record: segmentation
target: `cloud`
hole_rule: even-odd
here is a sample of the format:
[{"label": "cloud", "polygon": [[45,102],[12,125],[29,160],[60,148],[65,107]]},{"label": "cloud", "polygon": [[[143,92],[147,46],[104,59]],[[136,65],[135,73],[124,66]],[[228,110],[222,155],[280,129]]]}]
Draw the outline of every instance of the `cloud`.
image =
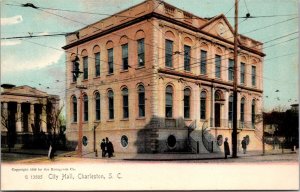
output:
[{"label": "cloud", "polygon": [[6,18],[1,18],[1,25],[12,25],[20,23],[23,21],[23,17],[20,15],[15,15],[17,16]]},{"label": "cloud", "polygon": [[4,57],[2,57],[2,64],[1,68],[3,73],[10,73],[16,71],[25,71],[35,69],[40,69],[54,64],[58,62],[59,60],[64,54],[63,52],[55,51],[49,51],[42,56],[38,56],[30,58],[31,59],[21,58],[12,55]]},{"label": "cloud", "polygon": [[12,46],[16,45],[21,44],[21,40],[2,40],[1,42],[1,46]]}]

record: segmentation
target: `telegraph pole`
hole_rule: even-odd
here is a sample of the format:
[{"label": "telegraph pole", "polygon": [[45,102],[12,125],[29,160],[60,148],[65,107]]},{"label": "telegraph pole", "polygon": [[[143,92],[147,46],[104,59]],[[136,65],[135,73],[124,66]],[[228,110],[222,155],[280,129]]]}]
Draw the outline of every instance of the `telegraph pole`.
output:
[{"label": "telegraph pole", "polygon": [[87,88],[85,86],[81,86],[79,85],[75,87],[79,89],[80,89],[80,95],[79,99],[80,101],[79,116],[79,120],[78,124],[79,122],[78,129],[78,157],[82,157],[82,138],[83,134],[82,127],[83,122],[82,118],[83,114],[83,92],[82,90]]},{"label": "telegraph pole", "polygon": [[235,19],[234,40],[234,73],[233,92],[233,122],[232,141],[232,156],[233,158],[237,158],[237,84],[238,78],[237,79],[238,72],[237,74],[238,56],[238,40],[237,42],[238,34],[238,0],[235,0]]}]

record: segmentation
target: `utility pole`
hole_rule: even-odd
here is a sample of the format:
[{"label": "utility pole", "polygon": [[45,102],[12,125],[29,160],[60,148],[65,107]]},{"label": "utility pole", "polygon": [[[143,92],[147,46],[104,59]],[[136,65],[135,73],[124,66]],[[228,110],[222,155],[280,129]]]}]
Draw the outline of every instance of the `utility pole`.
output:
[{"label": "utility pole", "polygon": [[237,79],[238,72],[237,74],[238,56],[238,40],[237,42],[238,34],[238,0],[235,0],[235,19],[234,40],[234,73],[233,92],[233,122],[232,141],[232,156],[233,158],[237,158],[237,84],[238,78]]},{"label": "utility pole", "polygon": [[80,98],[79,96],[80,104],[79,112],[78,133],[78,149],[77,154],[78,152],[78,157],[82,157],[82,141],[83,133],[82,126],[83,122],[82,118],[83,114],[83,91],[81,90],[86,89],[86,86],[82,86],[78,85],[78,86],[75,87],[79,89],[80,89]]}]

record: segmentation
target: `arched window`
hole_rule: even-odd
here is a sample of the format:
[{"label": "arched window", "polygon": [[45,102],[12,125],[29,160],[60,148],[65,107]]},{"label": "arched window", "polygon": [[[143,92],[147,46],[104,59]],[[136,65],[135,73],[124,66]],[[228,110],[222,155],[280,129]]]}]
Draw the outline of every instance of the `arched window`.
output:
[{"label": "arched window", "polygon": [[221,61],[222,59],[220,55],[215,55],[215,77],[217,78],[221,78]]},{"label": "arched window", "polygon": [[100,52],[96,52],[98,53],[95,53],[94,58],[95,56],[95,75],[96,77],[100,76]]},{"label": "arched window", "polygon": [[100,120],[101,119],[100,104],[100,95],[97,91],[95,94],[95,118],[96,120]]},{"label": "arched window", "polygon": [[122,90],[123,102],[123,118],[128,118],[129,116],[129,109],[128,94],[128,90],[127,88],[123,88]]},{"label": "arched window", "polygon": [[114,94],[112,90],[109,90],[108,93],[108,103],[109,107],[108,105],[109,113],[109,119],[114,119]]},{"label": "arched window", "polygon": [[254,98],[252,101],[251,114],[252,129],[253,128],[255,128],[255,106],[256,104]]},{"label": "arched window", "polygon": [[233,95],[231,95],[229,96],[228,109],[228,119],[229,121],[233,121]]},{"label": "arched window", "polygon": [[191,92],[189,88],[185,88],[184,91],[184,118],[190,118],[190,98]]},{"label": "arched window", "polygon": [[200,72],[203,76],[204,75],[207,73],[207,51],[205,50],[201,50],[201,57],[200,68]]},{"label": "arched window", "polygon": [[83,96],[84,108],[84,121],[88,121],[88,96],[86,95]]},{"label": "arched window", "polygon": [[206,119],[206,99],[207,95],[206,97],[206,92],[204,91],[201,92],[200,101],[201,101],[200,106],[200,118],[202,119]]},{"label": "arched window", "polygon": [[245,98],[243,98],[241,99],[240,110],[240,116],[241,126],[244,127],[244,120],[245,106]]},{"label": "arched window", "polygon": [[72,98],[72,102],[73,108],[72,113],[73,119],[72,117],[73,121],[73,122],[77,122],[77,100],[76,96],[73,96]]},{"label": "arched window", "polygon": [[139,117],[145,117],[145,90],[143,85],[139,85],[138,88],[138,103],[139,113]]},{"label": "arched window", "polygon": [[184,45],[184,70],[187,71],[191,71],[190,65],[191,55],[191,47],[186,45]]},{"label": "arched window", "polygon": [[84,80],[88,79],[88,58],[89,57],[85,56],[81,59],[83,59],[83,78]]},{"label": "arched window", "polygon": [[173,116],[173,90],[172,85],[171,87],[170,85],[166,87],[165,98],[166,96],[165,100],[166,98],[165,105],[165,116],[169,118]]},{"label": "arched window", "polygon": [[145,51],[144,38],[142,39],[137,40],[138,54],[138,67],[141,67],[145,65]]},{"label": "arched window", "polygon": [[173,67],[173,41],[166,39],[165,42],[165,66],[169,67]]}]

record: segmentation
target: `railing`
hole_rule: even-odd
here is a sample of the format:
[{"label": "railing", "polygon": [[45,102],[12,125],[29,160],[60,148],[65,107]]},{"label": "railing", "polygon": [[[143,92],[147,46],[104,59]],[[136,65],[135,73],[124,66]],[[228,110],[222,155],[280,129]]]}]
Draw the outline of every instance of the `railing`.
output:
[{"label": "railing", "polygon": [[209,123],[205,122],[202,127],[202,142],[207,151],[211,152],[212,154],[213,150],[213,140],[212,142],[209,138],[208,140],[205,136],[207,132],[208,134],[207,128],[208,130],[208,124]]},{"label": "railing", "polygon": [[[212,118],[211,117],[210,122],[211,127],[222,127],[233,128],[233,122],[230,120],[226,119],[222,119],[216,120]],[[237,128],[240,129],[246,128],[250,129],[254,129],[255,127],[251,121],[242,121],[238,120],[237,123]],[[212,126],[213,125],[215,126]]]},{"label": "railing", "polygon": [[197,153],[198,155],[199,151],[199,141],[195,141],[191,136],[189,139],[189,145],[191,146],[189,146],[191,150],[192,153]]},{"label": "railing", "polygon": [[197,123],[195,119],[194,121],[192,121],[188,127],[188,146],[192,153],[199,153],[199,143],[193,139],[190,135],[193,130],[196,129],[197,125]]}]

